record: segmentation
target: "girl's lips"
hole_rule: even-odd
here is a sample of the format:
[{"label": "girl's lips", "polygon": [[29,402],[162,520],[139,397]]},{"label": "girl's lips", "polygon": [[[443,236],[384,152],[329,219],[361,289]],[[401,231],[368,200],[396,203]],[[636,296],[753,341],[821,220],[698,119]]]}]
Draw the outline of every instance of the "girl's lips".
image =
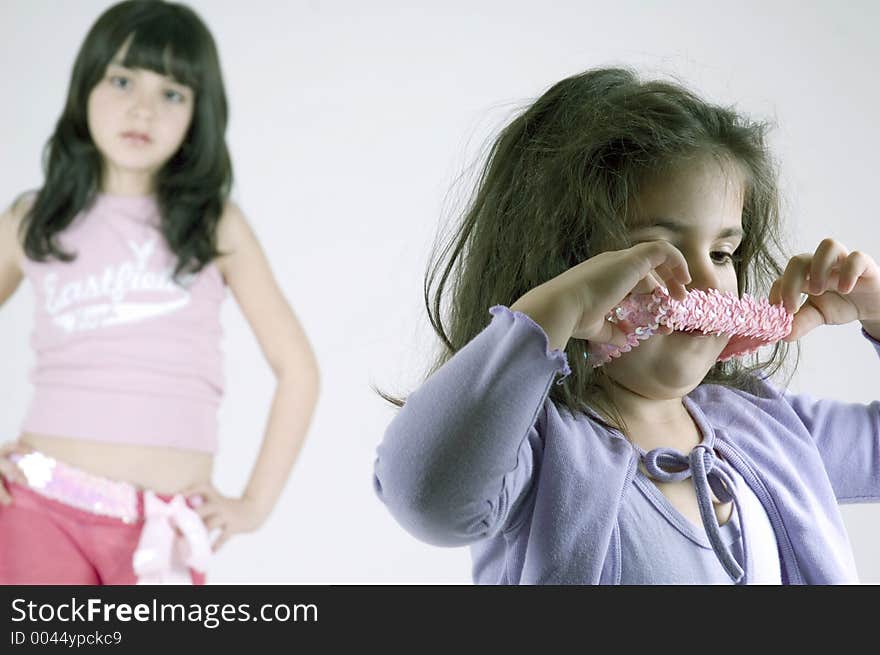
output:
[{"label": "girl's lips", "polygon": [[127,132],[122,134],[124,139],[131,142],[149,143],[152,141],[148,136],[134,132]]}]

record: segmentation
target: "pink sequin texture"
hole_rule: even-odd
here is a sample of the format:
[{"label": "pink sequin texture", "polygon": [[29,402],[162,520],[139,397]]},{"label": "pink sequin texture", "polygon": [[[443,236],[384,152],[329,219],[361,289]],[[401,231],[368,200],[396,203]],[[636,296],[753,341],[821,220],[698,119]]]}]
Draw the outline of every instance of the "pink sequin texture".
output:
[{"label": "pink sequin texture", "polygon": [[8,456],[23,472],[30,488],[40,495],[96,514],[118,518],[127,523],[133,523],[138,516],[137,491],[135,487],[125,482],[111,480],[90,474],[35,451],[22,455],[16,453]]},{"label": "pink sequin texture", "polygon": [[793,314],[786,311],[782,303],[771,305],[767,299],[756,299],[745,293],[741,299],[733,292],[720,292],[716,289],[689,291],[683,301],[674,300],[665,288],[659,287],[649,294],[631,294],[605,318],[616,325],[623,320],[633,328],[627,335],[627,344],[621,347],[610,344],[590,342],[588,351],[594,368],[599,367],[635,347],[642,341],[653,336],[661,325],[670,325],[673,329],[729,336],[728,342],[716,361],[726,361],[734,357],[742,357],[765,345],[771,345],[791,333]]}]

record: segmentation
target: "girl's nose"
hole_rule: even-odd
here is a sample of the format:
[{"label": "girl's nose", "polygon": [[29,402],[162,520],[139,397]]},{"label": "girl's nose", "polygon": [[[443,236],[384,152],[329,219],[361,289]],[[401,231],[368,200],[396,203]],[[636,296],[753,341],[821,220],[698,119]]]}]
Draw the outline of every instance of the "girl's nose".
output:
[{"label": "girl's nose", "polygon": [[695,289],[704,290],[712,288],[718,289],[719,281],[717,271],[710,269],[706,262],[688,259],[688,268],[691,278],[691,282],[685,286],[688,291]]},{"label": "girl's nose", "polygon": [[130,109],[130,113],[136,116],[151,116],[155,111],[155,99],[145,94],[135,95]]}]

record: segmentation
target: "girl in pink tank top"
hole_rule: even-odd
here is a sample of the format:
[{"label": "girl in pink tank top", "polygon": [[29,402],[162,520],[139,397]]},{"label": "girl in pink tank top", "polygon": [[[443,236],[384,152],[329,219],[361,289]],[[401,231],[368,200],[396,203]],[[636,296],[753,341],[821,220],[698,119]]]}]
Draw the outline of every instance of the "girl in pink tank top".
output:
[{"label": "girl in pink tank top", "polygon": [[[183,4],[130,0],[108,8],[91,27],[76,58],[64,110],[47,145],[42,188],[20,196],[0,219],[0,306],[27,277],[35,294],[33,394],[17,439],[0,445],[0,584],[111,584],[204,583],[212,554],[234,534],[253,531],[265,521],[279,497],[304,440],[317,399],[318,368],[308,339],[273,277],[262,250],[242,211],[229,198],[233,172],[226,143],[227,101],[214,39],[199,16]],[[224,391],[220,309],[230,288],[279,381],[259,454],[243,493],[227,497],[213,486],[210,475],[218,443],[217,411]]]}]

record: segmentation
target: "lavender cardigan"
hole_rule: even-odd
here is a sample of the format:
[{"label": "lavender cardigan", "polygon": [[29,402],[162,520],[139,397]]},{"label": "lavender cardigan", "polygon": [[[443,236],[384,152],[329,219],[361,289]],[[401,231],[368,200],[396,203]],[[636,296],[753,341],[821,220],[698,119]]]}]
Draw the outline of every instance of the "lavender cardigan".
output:
[{"label": "lavender cardigan", "polygon": [[[490,324],[409,396],[407,403],[390,424],[376,453],[374,490],[403,528],[419,539],[438,546],[471,545],[474,581],[483,584],[569,584],[620,583],[621,573],[619,510],[636,475],[639,453],[620,432],[607,426],[597,414],[573,416],[547,399],[551,383],[569,372],[564,352],[549,351],[546,333],[527,316],[497,305]],[[682,399],[704,436],[756,493],[769,518],[778,541],[783,584],[832,584],[857,582],[856,568],[838,504],[880,501],[880,400],[863,405],[782,392],[763,379],[758,396],[712,384],[702,384]],[[880,356],[880,343],[861,331]]]}]

